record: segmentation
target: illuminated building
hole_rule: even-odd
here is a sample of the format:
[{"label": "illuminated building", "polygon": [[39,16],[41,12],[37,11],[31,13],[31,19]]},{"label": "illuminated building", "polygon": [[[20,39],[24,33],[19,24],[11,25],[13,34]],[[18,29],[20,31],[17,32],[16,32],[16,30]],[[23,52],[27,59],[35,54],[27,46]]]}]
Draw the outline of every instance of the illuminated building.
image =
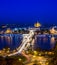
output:
[{"label": "illuminated building", "polygon": [[5,25],[3,26],[2,27],[2,28],[6,28],[8,26]]},{"label": "illuminated building", "polygon": [[33,25],[36,27],[40,27],[42,25],[38,22]]},{"label": "illuminated building", "polygon": [[55,30],[54,26],[51,30],[50,28],[50,33],[53,34],[57,34],[57,30]]},{"label": "illuminated building", "polygon": [[12,33],[12,31],[9,27],[5,32],[7,34]]}]

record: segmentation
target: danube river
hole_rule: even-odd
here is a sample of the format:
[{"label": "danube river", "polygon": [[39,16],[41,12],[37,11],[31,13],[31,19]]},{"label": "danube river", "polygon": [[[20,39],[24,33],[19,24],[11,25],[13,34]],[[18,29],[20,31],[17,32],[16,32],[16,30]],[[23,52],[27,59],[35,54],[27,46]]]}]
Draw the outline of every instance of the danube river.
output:
[{"label": "danube river", "polygon": [[[23,36],[20,34],[2,34],[4,35],[0,35],[0,50],[2,50],[4,48],[10,48],[10,50],[13,50],[18,48],[22,42]],[[49,50],[54,48],[55,44],[55,39],[57,36],[51,36],[47,35],[47,36],[40,35],[36,35],[36,40],[34,46],[35,49],[39,48],[43,50]]]},{"label": "danube river", "polygon": [[57,39],[57,36],[47,35],[36,35],[35,48],[36,49],[40,48],[42,50],[51,50],[55,47],[56,41],[55,39]]},{"label": "danube river", "polygon": [[4,48],[10,48],[10,50],[13,50],[19,47],[22,42],[22,38],[23,38],[21,34],[2,34],[4,35],[0,35],[0,50],[2,50]]}]

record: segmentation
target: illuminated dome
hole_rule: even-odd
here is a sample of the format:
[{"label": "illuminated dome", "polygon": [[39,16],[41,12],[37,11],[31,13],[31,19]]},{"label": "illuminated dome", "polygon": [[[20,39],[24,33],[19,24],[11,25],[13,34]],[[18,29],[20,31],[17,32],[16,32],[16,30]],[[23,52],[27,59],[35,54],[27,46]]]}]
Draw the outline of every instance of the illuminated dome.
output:
[{"label": "illuminated dome", "polygon": [[12,33],[12,30],[9,28],[5,31],[6,35],[8,33]]},{"label": "illuminated dome", "polygon": [[42,25],[38,22],[33,25],[36,27],[40,27]]}]

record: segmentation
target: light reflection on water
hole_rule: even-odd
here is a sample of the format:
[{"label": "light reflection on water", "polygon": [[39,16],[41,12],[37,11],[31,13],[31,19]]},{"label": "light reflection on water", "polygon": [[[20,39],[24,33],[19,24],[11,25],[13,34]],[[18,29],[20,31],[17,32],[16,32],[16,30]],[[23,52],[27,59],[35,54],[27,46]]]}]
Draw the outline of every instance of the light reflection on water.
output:
[{"label": "light reflection on water", "polygon": [[50,50],[54,48],[55,46],[55,38],[57,37],[53,36],[49,37],[51,36],[44,36],[46,37],[42,36],[37,36],[36,35],[37,39],[35,43],[35,49],[39,48],[43,50]]},{"label": "light reflection on water", "polygon": [[[0,35],[0,50],[7,47],[11,49],[12,50],[13,50],[19,47],[22,41],[22,35],[18,34],[11,34],[13,35],[9,34],[7,35]],[[57,37],[51,36],[53,37],[47,36],[42,37],[44,36],[36,36],[35,46],[34,46],[36,50],[36,48],[40,48],[44,50],[49,50],[54,48],[55,44],[55,38]]]},{"label": "light reflection on water", "polygon": [[22,35],[18,34],[12,34],[14,35],[9,34],[8,35],[4,35],[0,36],[0,50],[4,49],[2,48],[7,48],[7,47],[11,49],[12,50],[13,50],[19,47],[22,41]]},{"label": "light reflection on water", "polygon": [[54,48],[56,42],[55,41],[55,37],[51,37],[50,40],[51,49],[52,48]]}]

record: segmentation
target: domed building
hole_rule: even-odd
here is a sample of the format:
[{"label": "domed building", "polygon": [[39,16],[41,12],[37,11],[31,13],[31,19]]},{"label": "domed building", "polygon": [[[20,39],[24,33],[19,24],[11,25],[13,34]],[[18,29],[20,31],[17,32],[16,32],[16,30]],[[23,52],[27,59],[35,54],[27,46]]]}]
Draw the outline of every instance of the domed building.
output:
[{"label": "domed building", "polygon": [[11,34],[12,32],[12,31],[9,27],[5,32],[5,34]]},{"label": "domed building", "polygon": [[42,25],[38,22],[33,25],[38,28],[39,27]]}]

